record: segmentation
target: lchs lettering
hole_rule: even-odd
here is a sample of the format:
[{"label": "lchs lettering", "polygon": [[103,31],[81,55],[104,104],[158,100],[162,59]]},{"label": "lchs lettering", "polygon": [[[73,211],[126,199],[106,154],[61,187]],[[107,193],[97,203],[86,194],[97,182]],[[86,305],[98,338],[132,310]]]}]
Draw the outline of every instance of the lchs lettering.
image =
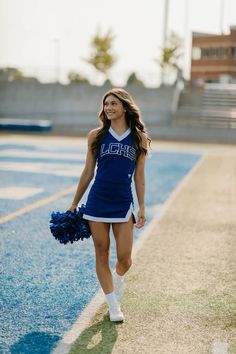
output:
[{"label": "lchs lettering", "polygon": [[109,145],[107,147],[105,143],[101,145],[101,149],[100,156],[103,157],[103,156],[108,154],[117,155],[123,155],[123,156],[128,158],[131,160],[135,160],[136,153],[135,149],[131,146],[122,144],[123,143],[109,143]]}]

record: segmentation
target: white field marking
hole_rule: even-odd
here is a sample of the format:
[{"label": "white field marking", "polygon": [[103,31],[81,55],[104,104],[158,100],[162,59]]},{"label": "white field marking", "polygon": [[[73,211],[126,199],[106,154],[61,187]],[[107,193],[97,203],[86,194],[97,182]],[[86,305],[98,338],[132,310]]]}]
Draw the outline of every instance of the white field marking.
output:
[{"label": "white field marking", "polygon": [[[98,293],[77,319],[76,321],[67,332],[65,332],[62,338],[58,343],[52,354],[68,354],[73,343],[79,336],[89,325],[93,317],[105,300],[101,290]],[[150,223],[143,232],[141,232],[137,241],[135,241],[134,246],[132,253],[132,258],[134,258],[142,246],[144,242],[150,235],[156,225],[165,214],[171,204],[187,182],[190,178],[196,171],[202,163],[205,157],[206,156],[202,156],[199,160],[194,166],[185,176],[165,203],[164,203],[160,213],[155,215]]]},{"label": "white field marking", "polygon": [[0,199],[5,199],[20,200],[28,198],[39,193],[43,192],[44,190],[43,188],[23,187],[17,187],[13,186],[11,187],[5,187],[0,188]]},{"label": "white field marking", "polygon": [[[68,147],[73,148],[78,148],[79,147],[86,148],[87,144],[87,137],[50,136],[42,136],[38,134],[33,135],[25,134],[18,135],[16,134],[1,134],[1,144],[12,144],[33,145],[42,149],[57,149],[58,147],[67,149]],[[193,142],[169,141],[162,141],[152,140],[151,146],[153,151],[168,151],[175,152],[179,151],[195,153],[206,154],[205,153],[214,155],[219,153],[230,154],[236,155],[235,145],[231,144],[225,144]]]},{"label": "white field marking", "polygon": [[69,194],[74,192],[77,186],[77,184],[75,185],[73,185],[65,189],[47,197],[30,204],[14,212],[9,214],[2,217],[0,217],[0,224],[4,223],[17,217],[33,210],[37,208],[39,208],[50,203],[51,202],[56,200]]},{"label": "white field marking", "polygon": [[105,298],[103,293],[101,289],[91,301],[86,308],[85,308],[77,319],[75,323],[71,326],[70,330],[64,334],[62,339],[58,342],[58,344],[54,350],[53,349],[52,354],[65,354],[69,352],[71,347],[71,346],[78,337],[89,325],[92,318],[99,308],[103,303]]},{"label": "white field marking", "polygon": [[74,164],[67,165],[69,164],[64,164],[46,163],[48,162],[40,163],[18,162],[1,162],[0,165],[0,170],[5,171],[29,172],[36,173],[50,174],[53,175],[64,176],[79,177],[81,174],[83,169],[83,165],[78,163],[73,165]]},{"label": "white field marking", "polygon": [[214,342],[212,346],[212,354],[228,354],[228,348],[229,346],[227,342],[222,342],[218,341],[220,342]]},{"label": "white field marking", "polygon": [[225,144],[206,143],[188,142],[184,142],[178,141],[180,142],[168,141],[157,141],[153,140],[151,144],[153,152],[154,151],[163,151],[191,153],[196,153],[212,155],[216,155],[224,153],[224,154],[236,156],[236,152],[235,145]]},{"label": "white field marking", "polygon": [[58,152],[56,153],[48,151],[30,151],[11,149],[8,149],[0,151],[0,157],[13,157],[34,158],[56,159],[63,160],[61,159],[70,160],[82,160],[84,161],[86,156],[85,153],[66,153]]},{"label": "white field marking", "polygon": [[79,146],[85,147],[87,142],[87,138],[81,137],[76,137],[56,136],[52,137],[52,136],[29,135],[16,135],[12,134],[12,135],[5,136],[1,136],[1,144],[13,144],[20,145],[18,144],[27,145],[31,145],[40,147],[45,148],[43,147],[48,147],[49,149],[54,146],[62,148],[63,147],[67,148],[70,147],[81,147]]}]

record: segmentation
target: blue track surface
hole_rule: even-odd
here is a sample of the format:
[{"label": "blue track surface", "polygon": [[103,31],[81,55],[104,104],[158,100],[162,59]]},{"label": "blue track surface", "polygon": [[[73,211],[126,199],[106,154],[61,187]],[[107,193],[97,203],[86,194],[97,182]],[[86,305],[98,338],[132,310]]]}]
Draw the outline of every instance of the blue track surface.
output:
[{"label": "blue track surface", "polygon": [[[57,243],[51,235],[48,227],[50,215],[53,210],[64,210],[70,205],[73,195],[69,194],[40,208],[31,211],[0,225],[1,241],[1,280],[0,284],[1,328],[0,353],[50,353],[64,333],[69,328],[99,289],[99,285],[95,275],[95,266],[94,249],[91,239],[65,246]],[[153,152],[151,158],[147,159],[146,170],[146,194],[147,218],[149,222],[156,211],[156,205],[161,207],[185,175],[195,164],[200,158],[200,154],[193,154],[170,152]],[[23,200],[1,199],[1,216],[7,215],[25,206],[77,183],[78,176],[69,177],[46,173],[7,171],[3,169],[1,173],[1,188],[10,186],[43,188],[42,192]],[[40,156],[40,163],[50,164],[59,163],[70,165],[75,164],[83,164],[81,158],[70,161],[62,157],[53,159]],[[2,151],[10,149],[35,152],[41,151],[41,147],[32,145],[8,144],[7,146],[1,145]],[[29,162],[35,164],[39,162],[39,158],[12,157],[0,156],[0,162]],[[114,241],[112,239],[111,264],[114,267],[115,257]],[[66,151],[71,153],[84,152],[84,148],[79,151],[71,148]],[[53,152],[63,152],[59,145]],[[140,231],[135,230],[135,240]]]}]

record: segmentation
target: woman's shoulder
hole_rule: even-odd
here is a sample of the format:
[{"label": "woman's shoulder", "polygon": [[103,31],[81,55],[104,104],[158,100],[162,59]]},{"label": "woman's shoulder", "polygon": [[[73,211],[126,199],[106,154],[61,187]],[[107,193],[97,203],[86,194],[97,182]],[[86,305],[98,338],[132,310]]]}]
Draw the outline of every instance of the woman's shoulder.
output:
[{"label": "woman's shoulder", "polygon": [[99,126],[98,128],[92,129],[88,134],[88,141],[91,142],[95,140],[100,129]]}]

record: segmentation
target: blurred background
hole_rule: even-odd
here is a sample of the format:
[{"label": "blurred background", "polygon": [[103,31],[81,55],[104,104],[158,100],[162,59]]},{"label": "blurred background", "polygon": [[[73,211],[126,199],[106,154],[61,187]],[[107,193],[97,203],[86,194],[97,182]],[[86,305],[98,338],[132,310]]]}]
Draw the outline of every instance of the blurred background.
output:
[{"label": "blurred background", "polygon": [[236,2],[232,0],[136,0],[124,1],[112,5],[108,0],[93,1],[89,0],[50,1],[24,0],[20,1],[8,0],[0,0],[0,130],[33,131],[50,132],[56,134],[70,134],[83,135],[99,124],[96,118],[99,111],[103,94],[112,86],[125,87],[134,97],[141,109],[143,117],[152,138],[165,139],[228,142],[236,142]]}]

